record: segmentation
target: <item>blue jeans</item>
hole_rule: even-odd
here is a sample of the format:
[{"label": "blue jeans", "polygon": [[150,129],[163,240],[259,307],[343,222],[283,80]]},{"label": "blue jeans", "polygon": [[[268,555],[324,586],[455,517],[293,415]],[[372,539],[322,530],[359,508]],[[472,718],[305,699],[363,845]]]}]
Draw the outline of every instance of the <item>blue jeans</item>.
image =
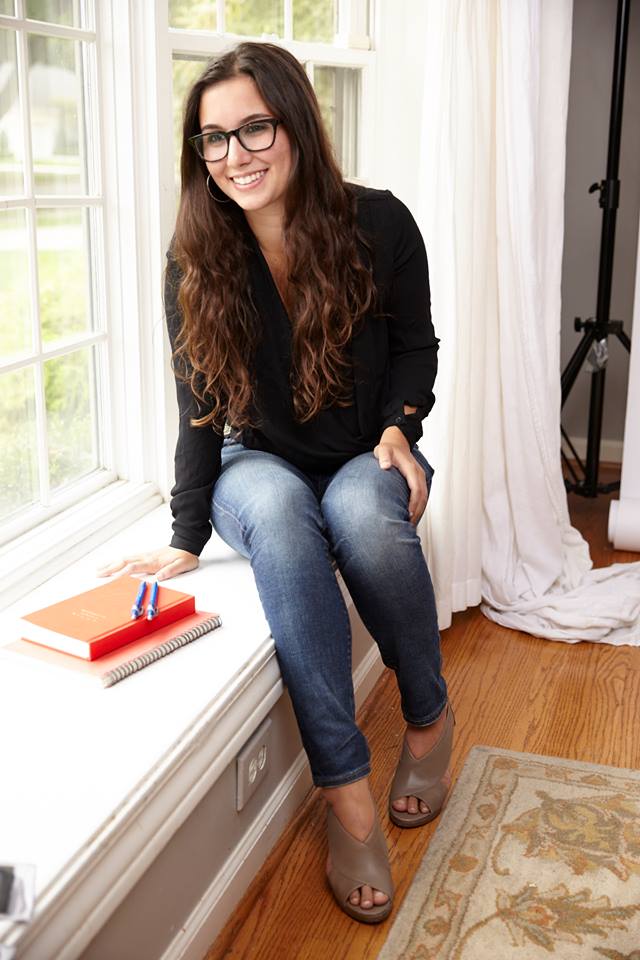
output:
[{"label": "blue jeans", "polygon": [[[316,787],[334,787],[355,781],[370,774],[369,744],[356,724],[348,612],[334,572],[334,558],[361,618],[379,648],[383,662],[396,673],[404,719],[415,725],[428,725],[437,719],[447,701],[446,683],[441,675],[440,645],[433,587],[416,530],[408,518],[408,486],[397,468],[381,469],[372,452],[356,456],[332,474],[307,474],[276,455],[246,448],[235,440],[225,440],[222,456],[222,471],[213,491],[211,515],[214,529],[225,542],[251,562],[262,605],[271,630],[283,679],[288,689]],[[433,471],[416,447],[411,451],[430,481]]]}]

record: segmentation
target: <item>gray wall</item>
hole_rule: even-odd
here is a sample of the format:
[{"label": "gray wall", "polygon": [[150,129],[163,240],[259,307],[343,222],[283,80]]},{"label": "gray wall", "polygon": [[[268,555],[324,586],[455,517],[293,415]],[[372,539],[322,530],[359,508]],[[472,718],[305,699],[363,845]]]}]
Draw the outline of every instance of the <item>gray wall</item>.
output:
[{"label": "gray wall", "polygon": [[[616,23],[617,0],[574,0],[566,165],[565,230],[562,283],[562,325],[561,348],[563,368],[581,338],[573,329],[573,316],[585,317],[595,316],[602,214],[597,194],[587,194],[590,184],[605,179]],[[640,193],[640,2],[631,0],[619,175],[621,186],[616,233],[610,318],[624,320],[626,333],[631,332]],[[602,440],[621,441],[623,437],[628,375],[628,355],[616,338],[609,338],[610,361],[607,372]],[[563,411],[563,424],[571,437],[585,437],[587,432],[590,376],[582,369]],[[601,455],[606,458],[606,448]]]}]

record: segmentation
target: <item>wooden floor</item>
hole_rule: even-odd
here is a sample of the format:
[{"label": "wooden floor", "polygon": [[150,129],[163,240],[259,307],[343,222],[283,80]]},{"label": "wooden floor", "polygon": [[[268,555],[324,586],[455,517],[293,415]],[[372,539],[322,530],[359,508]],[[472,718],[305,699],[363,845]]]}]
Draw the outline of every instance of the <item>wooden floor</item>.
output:
[{"label": "wooden floor", "polygon": [[[640,648],[602,646],[585,642],[573,645],[538,639],[496,626],[475,609],[454,616],[453,625],[442,634],[444,669],[457,719],[454,753],[454,779],[459,772],[470,749],[479,744],[626,767],[640,767],[640,739],[637,726],[640,703]],[[368,926],[352,921],[338,908],[325,881],[325,802],[314,788],[204,960],[365,960],[376,957],[427,847],[436,825],[405,831],[391,824],[386,813],[387,794],[404,731],[394,675],[386,670],[357,717],[368,740],[372,756],[371,786],[389,848],[396,891],[394,912],[385,923]],[[606,542],[609,495],[590,500],[570,495],[571,519],[589,542],[595,567],[640,559],[640,554],[614,552]]]}]

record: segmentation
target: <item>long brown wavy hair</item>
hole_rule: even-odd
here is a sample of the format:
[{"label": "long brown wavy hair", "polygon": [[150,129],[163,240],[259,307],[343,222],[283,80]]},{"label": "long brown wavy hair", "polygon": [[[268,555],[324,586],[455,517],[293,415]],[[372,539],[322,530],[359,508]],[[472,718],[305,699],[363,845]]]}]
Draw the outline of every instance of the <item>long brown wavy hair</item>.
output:
[{"label": "long brown wavy hair", "polygon": [[[202,93],[210,86],[239,75],[251,76],[267,106],[286,128],[292,150],[292,169],[285,197],[284,244],[289,267],[287,305],[292,327],[291,381],[295,419],[303,424],[331,405],[348,406],[353,400],[353,384],[348,347],[358,323],[375,304],[375,290],[370,267],[357,250],[360,242],[370,260],[368,243],[357,227],[355,191],[344,182],[325,131],[315,93],[302,65],[287,50],[269,43],[244,42],[209,63],[187,97],[184,115],[181,172],[182,190],[172,251],[182,275],[178,299],[183,318],[174,356],[174,368],[184,370],[196,397],[210,408],[208,414],[192,421],[192,425],[221,427],[226,420],[236,428],[255,426],[257,417],[253,384],[253,361],[259,333],[258,313],[250,298],[247,259],[249,249],[243,210],[233,202],[216,204],[207,190],[207,168],[187,140],[200,132],[199,109]],[[212,192],[225,199],[211,179]]]}]

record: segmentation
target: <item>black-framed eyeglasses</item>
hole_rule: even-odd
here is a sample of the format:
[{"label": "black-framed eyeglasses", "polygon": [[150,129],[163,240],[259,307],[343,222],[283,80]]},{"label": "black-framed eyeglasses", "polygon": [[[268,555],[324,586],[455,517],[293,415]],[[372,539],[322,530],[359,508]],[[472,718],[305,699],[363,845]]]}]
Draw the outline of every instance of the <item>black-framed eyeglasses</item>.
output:
[{"label": "black-framed eyeglasses", "polygon": [[278,125],[283,121],[275,118],[266,117],[250,121],[233,130],[227,131],[209,131],[190,137],[189,141],[201,158],[208,162],[214,162],[223,159],[227,156],[231,137],[235,136],[244,149],[253,152],[269,149],[274,143]]}]

